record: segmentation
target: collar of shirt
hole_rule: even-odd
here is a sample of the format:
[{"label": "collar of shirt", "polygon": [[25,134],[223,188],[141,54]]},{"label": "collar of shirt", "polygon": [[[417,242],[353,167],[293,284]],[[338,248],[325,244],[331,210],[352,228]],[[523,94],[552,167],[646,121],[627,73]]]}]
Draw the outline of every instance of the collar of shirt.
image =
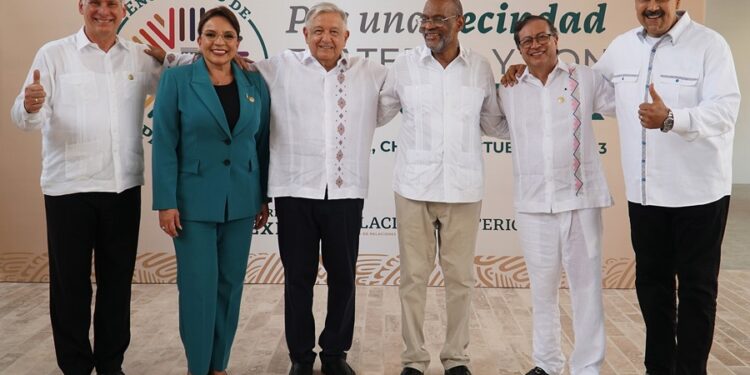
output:
[{"label": "collar of shirt", "polygon": [[[311,64],[317,64],[323,67],[316,58],[312,56],[311,52],[308,47],[303,53],[302,58],[302,63],[306,65]],[[345,69],[348,69],[349,63],[349,58],[346,52],[342,51],[341,56],[337,62],[337,67],[343,65]]]},{"label": "collar of shirt", "polygon": [[[98,45],[90,40],[86,34],[85,35],[84,27],[81,27],[79,31],[75,35],[75,39],[76,49],[79,51],[88,46],[92,46],[93,48],[100,49]],[[115,44],[112,46],[120,48],[127,49],[127,48],[122,42],[118,35],[116,37]]]},{"label": "collar of shirt", "polygon": [[[663,37],[669,36],[672,44],[677,43],[679,38],[684,32],[692,21],[687,11],[677,10],[678,20],[675,24]],[[647,32],[646,32],[645,28],[636,29],[637,36],[642,42],[646,41]]]},{"label": "collar of shirt", "polygon": [[[421,45],[420,48],[420,56],[419,60],[423,63],[427,63],[431,59],[437,61],[433,56],[431,49],[425,45]],[[459,44],[459,53],[456,59],[463,62],[468,65],[469,60],[469,50],[466,48],[462,48]]]},{"label": "collar of shirt", "polygon": [[[569,72],[570,66],[565,62],[558,57],[556,66],[555,67],[548,77],[547,82],[550,82],[556,78],[560,74],[566,74]],[[531,72],[527,67],[519,79],[519,82],[534,83],[538,84],[539,86],[543,86],[538,78],[529,73]]]}]

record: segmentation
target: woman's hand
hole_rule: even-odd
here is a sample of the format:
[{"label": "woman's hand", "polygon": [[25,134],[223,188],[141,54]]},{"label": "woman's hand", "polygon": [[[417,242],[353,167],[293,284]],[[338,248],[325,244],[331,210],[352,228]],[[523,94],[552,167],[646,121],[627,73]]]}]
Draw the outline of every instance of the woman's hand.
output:
[{"label": "woman's hand", "polygon": [[259,229],[263,227],[267,222],[269,217],[269,211],[268,204],[264,203],[261,208],[261,211],[256,215],[254,229]]},{"label": "woman's hand", "polygon": [[180,222],[180,215],[178,209],[167,209],[165,210],[159,210],[159,224],[162,230],[168,235],[173,238],[179,235],[178,231],[181,231],[182,229]]}]

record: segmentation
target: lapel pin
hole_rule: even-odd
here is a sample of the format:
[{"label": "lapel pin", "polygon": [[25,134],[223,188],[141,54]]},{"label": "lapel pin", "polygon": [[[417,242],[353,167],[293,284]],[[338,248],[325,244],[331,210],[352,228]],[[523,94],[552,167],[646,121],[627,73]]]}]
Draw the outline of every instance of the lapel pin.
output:
[{"label": "lapel pin", "polygon": [[246,93],[246,98],[250,103],[254,103],[255,102],[255,98],[254,97],[247,94]]}]

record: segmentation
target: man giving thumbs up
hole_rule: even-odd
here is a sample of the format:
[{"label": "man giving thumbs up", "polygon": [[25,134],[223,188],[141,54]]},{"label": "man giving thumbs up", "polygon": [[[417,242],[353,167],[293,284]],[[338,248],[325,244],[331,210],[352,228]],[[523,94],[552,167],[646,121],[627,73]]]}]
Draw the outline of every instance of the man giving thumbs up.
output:
[{"label": "man giving thumbs up", "polygon": [[33,82],[24,89],[24,107],[28,113],[36,113],[41,109],[45,101],[46,93],[40,81],[40,71],[36,68],[33,72]]},{"label": "man giving thumbs up", "polygon": [[693,21],[687,12],[679,10],[680,0],[645,1],[635,0],[636,15],[642,26],[618,36],[593,68],[603,74],[614,87],[632,239],[636,262],[636,290],[646,329],[645,366],[648,374],[704,375],[713,337],[721,247],[727,216],[732,185],[732,151],[735,124],[739,110],[740,94],[731,51],[721,35]]},{"label": "man giving thumbs up", "polygon": [[[38,52],[11,111],[12,120],[23,130],[40,129],[43,137],[41,185],[44,196],[48,243],[50,290],[50,316],[58,365],[64,374],[90,374],[95,367],[98,375],[121,375],[124,355],[130,340],[129,322],[131,287],[138,242],[144,161],[143,156],[142,133],[145,96],[154,92],[163,66],[146,53],[146,47],[118,37],[116,32],[126,12],[122,0],[79,0],[77,10],[82,16],[83,25],[77,33],[45,44]],[[90,275],[94,258],[97,284],[94,317],[94,346],[89,341],[92,294]]]},{"label": "man giving thumbs up", "polygon": [[643,127],[647,129],[660,129],[664,132],[671,130],[674,124],[674,116],[671,110],[667,108],[662,99],[655,90],[653,82],[649,86],[649,92],[652,99],[652,103],[645,102],[640,105],[638,112],[640,122]]}]

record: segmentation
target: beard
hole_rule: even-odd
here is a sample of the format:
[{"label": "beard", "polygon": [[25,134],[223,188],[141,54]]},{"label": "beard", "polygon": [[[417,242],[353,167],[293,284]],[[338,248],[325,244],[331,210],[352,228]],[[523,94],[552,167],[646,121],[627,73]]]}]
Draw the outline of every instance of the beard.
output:
[{"label": "beard", "polygon": [[440,53],[444,51],[449,41],[449,37],[443,33],[435,33],[440,38],[436,41],[429,41],[425,38],[427,34],[423,32],[423,36],[425,39],[426,46],[434,53]]}]

